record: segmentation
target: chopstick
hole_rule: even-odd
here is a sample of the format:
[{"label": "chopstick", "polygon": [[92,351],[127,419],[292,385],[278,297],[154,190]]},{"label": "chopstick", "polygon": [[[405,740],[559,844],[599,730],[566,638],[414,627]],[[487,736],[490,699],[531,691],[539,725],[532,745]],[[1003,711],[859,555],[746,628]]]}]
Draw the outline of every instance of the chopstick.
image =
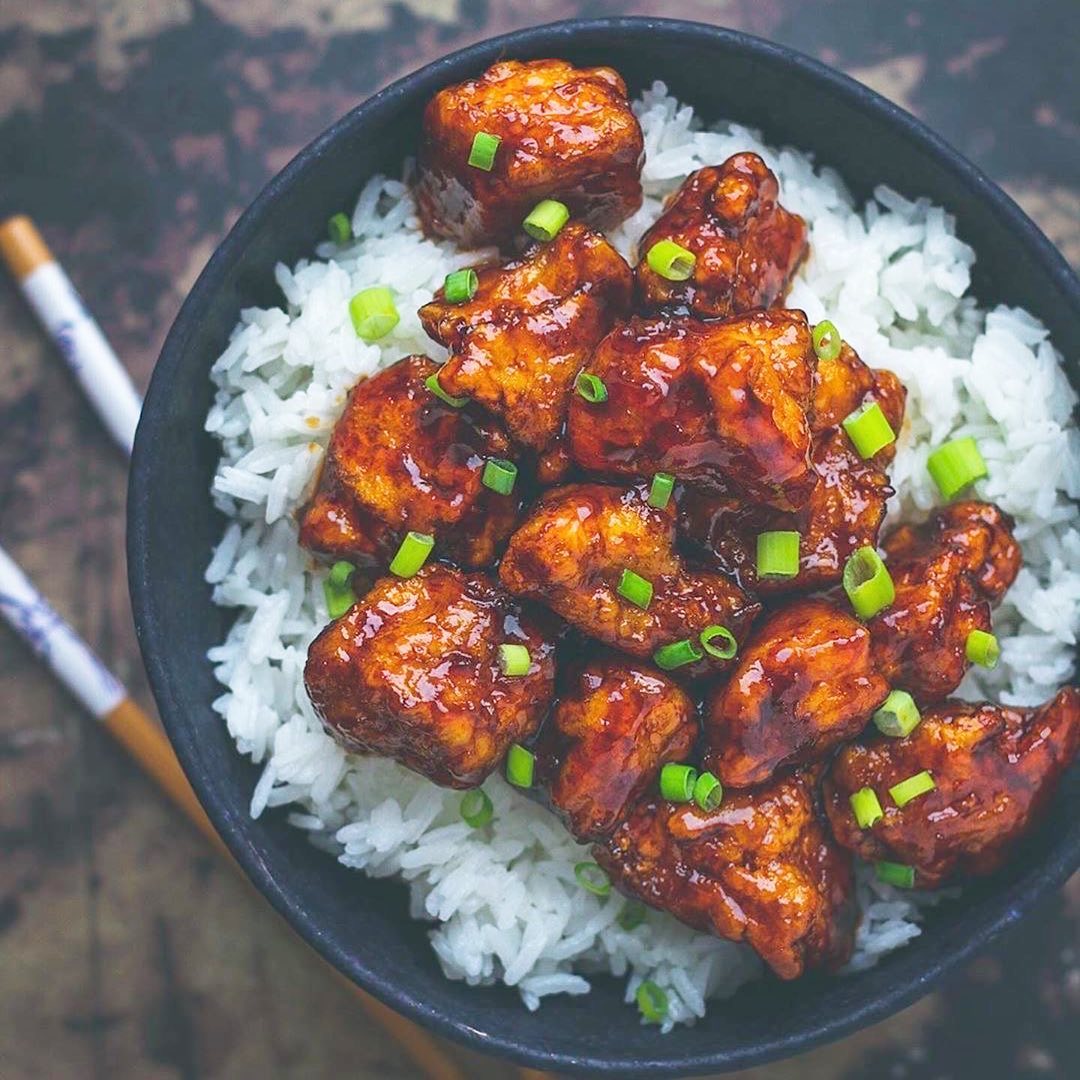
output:
[{"label": "chopstick", "polygon": [[[237,866],[191,788],[162,729],[138,705],[112,673],[48,603],[10,556],[0,547],[0,613],[82,705],[116,738],[217,850]],[[130,453],[142,403],[122,366],[29,217],[19,216],[0,222],[0,252],[47,331],[53,337],[75,375],[117,442]],[[465,1080],[465,1074],[426,1031],[371,996],[331,966],[337,978],[353,992],[368,1015],[387,1032],[430,1080]]]}]

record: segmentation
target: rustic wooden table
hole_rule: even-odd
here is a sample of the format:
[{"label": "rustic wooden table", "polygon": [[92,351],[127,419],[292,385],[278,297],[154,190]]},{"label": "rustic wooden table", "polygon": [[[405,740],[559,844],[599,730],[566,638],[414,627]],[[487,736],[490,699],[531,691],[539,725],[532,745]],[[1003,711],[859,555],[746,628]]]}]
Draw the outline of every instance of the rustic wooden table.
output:
[{"label": "rustic wooden table", "polygon": [[[327,123],[389,79],[451,48],[522,25],[578,14],[647,13],[722,22],[794,45],[850,72],[923,117],[1006,186],[1071,258],[1080,265],[1080,80],[1076,58],[1080,11],[1073,0],[831,0],[685,0],[626,4],[604,0],[351,0],[117,0],[91,5],[75,0],[0,0],[0,211],[23,210],[34,215],[141,386],[146,384],[164,334],[186,290],[224,232],[262,183]],[[12,635],[0,634],[0,1077],[189,1078],[411,1076],[410,1063],[257,896],[215,857],[121,753],[59,691]],[[131,627],[124,568],[125,466],[7,280],[0,283],[0,539],[148,708],[151,704]],[[755,1080],[790,1078],[1080,1076],[1080,878],[938,992],[887,1023],[793,1062],[753,1071]],[[508,1067],[452,1049],[474,1077],[507,1076]]]}]

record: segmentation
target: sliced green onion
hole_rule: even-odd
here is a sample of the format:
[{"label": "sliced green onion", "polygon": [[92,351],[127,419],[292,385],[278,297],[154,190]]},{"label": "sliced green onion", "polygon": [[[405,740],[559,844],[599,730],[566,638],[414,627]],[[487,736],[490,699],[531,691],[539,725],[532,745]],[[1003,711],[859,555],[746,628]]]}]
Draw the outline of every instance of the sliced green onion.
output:
[{"label": "sliced green onion", "polygon": [[519,644],[499,644],[499,663],[502,673],[507,676],[522,676],[528,674],[531,667],[531,657],[527,647]]},{"label": "sliced green onion", "polygon": [[349,303],[349,314],[356,333],[363,341],[370,343],[382,338],[398,324],[400,317],[395,305],[391,290],[383,286],[375,286],[363,290],[354,295]]},{"label": "sliced green onion", "polygon": [[606,386],[601,378],[593,374],[583,371],[578,374],[575,381],[575,389],[578,394],[587,401],[594,404],[606,401],[608,396]]},{"label": "sliced green onion", "polygon": [[662,278],[672,281],[684,281],[690,278],[694,270],[697,256],[671,239],[662,239],[651,246],[646,255],[646,261],[649,267]]},{"label": "sliced green onion", "polygon": [[892,690],[883,703],[872,715],[873,722],[880,732],[886,736],[902,738],[907,736],[917,727],[921,720],[920,712],[913,698],[908,692],[901,690]]},{"label": "sliced green onion", "polygon": [[867,546],[857,550],[848,558],[843,571],[843,586],[857,615],[864,619],[870,618],[893,603],[895,596],[894,584],[884,563],[874,548]]},{"label": "sliced green onion", "polygon": [[644,922],[647,912],[645,905],[635,900],[628,900],[624,905],[616,920],[621,929],[625,931],[631,931]]},{"label": "sliced green onion", "polygon": [[817,358],[822,361],[833,361],[839,356],[842,346],[842,337],[834,324],[828,320],[822,320],[812,329],[812,345]]},{"label": "sliced green onion", "polygon": [[337,212],[328,221],[327,230],[329,238],[335,245],[341,246],[347,243],[353,236],[351,223],[349,218],[344,212]]},{"label": "sliced green onion", "polygon": [[648,505],[658,509],[666,508],[671,498],[676,478],[670,473],[659,472],[653,476],[647,501]]},{"label": "sliced green onion", "polygon": [[617,592],[631,603],[643,610],[647,610],[651,602],[653,594],[653,587],[652,583],[629,569],[623,569],[617,588]]},{"label": "sliced green onion", "polygon": [[759,534],[757,538],[756,567],[759,577],[787,578],[797,575],[799,570],[799,557],[800,535],[797,531],[772,531]]},{"label": "sliced green onion", "polygon": [[481,789],[477,788],[466,792],[460,803],[460,814],[463,820],[472,828],[480,828],[487,824],[493,817],[493,805],[488,795]]},{"label": "sliced green onion", "polygon": [[485,464],[481,479],[485,486],[502,495],[509,495],[513,490],[518,472],[517,467],[514,463],[504,459],[489,459]]},{"label": "sliced green onion", "polygon": [[551,199],[546,199],[539,202],[524,220],[523,228],[533,238],[542,242],[548,242],[555,238],[570,218],[569,210],[564,203]]},{"label": "sliced green onion", "polygon": [[350,583],[355,570],[354,565],[346,561],[338,561],[333,565],[327,578],[324,582],[324,594],[330,619],[336,619],[345,614],[357,600]]},{"label": "sliced green onion", "polygon": [[501,137],[483,131],[475,133],[467,161],[469,166],[490,172],[493,166],[496,153],[501,142]]},{"label": "sliced green onion", "polygon": [[668,1010],[668,1002],[667,993],[651,980],[645,980],[639,986],[635,996],[640,1013],[644,1020],[649,1023],[660,1023],[666,1018]]},{"label": "sliced green onion", "polygon": [[889,788],[889,793],[896,805],[901,808],[916,798],[935,789],[936,785],[930,773],[924,770],[896,784]]},{"label": "sliced green onion", "polygon": [[610,879],[606,872],[596,863],[587,861],[576,864],[574,868],[575,878],[580,886],[595,895],[603,897],[609,895],[612,887]]},{"label": "sliced green onion", "polygon": [[730,660],[737,654],[738,644],[732,633],[725,627],[721,625],[711,625],[700,633],[699,639],[704,650],[712,657],[723,660]]},{"label": "sliced green onion", "polygon": [[526,748],[514,742],[510,747],[506,759],[506,777],[511,784],[523,788],[531,788],[533,781],[535,762],[535,755]]},{"label": "sliced green onion", "polygon": [[445,403],[455,408],[461,408],[469,402],[468,396],[458,397],[450,395],[440,386],[437,373],[434,373],[425,379],[425,387]]},{"label": "sliced green onion", "polygon": [[694,785],[692,796],[695,803],[702,811],[709,812],[720,806],[723,798],[723,788],[721,782],[713,773],[706,771],[699,775]]},{"label": "sliced green onion", "polygon": [[410,578],[418,572],[426,561],[434,545],[434,537],[411,531],[406,534],[388,568],[392,574],[402,578]]},{"label": "sliced green onion", "polygon": [[667,644],[656,650],[653,655],[653,659],[657,666],[664,670],[671,670],[703,659],[705,653],[690,639],[684,639],[679,641]]},{"label": "sliced green onion", "polygon": [[895,442],[896,436],[880,405],[874,400],[863,404],[846,417],[842,422],[842,426],[861,457],[867,460],[871,458],[883,448]]},{"label": "sliced green onion", "polygon": [[675,802],[689,802],[693,797],[694,789],[698,776],[697,770],[689,765],[678,763],[667,763],[662,767],[660,775],[660,788],[661,794],[665,799]]},{"label": "sliced green onion", "polygon": [[914,887],[915,879],[915,870],[912,866],[885,861],[878,861],[874,863],[875,876],[881,881],[899,888],[909,889]]},{"label": "sliced green onion", "polygon": [[455,271],[446,276],[443,288],[444,298],[447,303],[458,304],[468,301],[475,295],[478,287],[478,276],[474,269],[469,268]]},{"label": "sliced green onion", "polygon": [[947,442],[930,454],[927,460],[927,469],[944,498],[951,499],[975,480],[987,476],[988,468],[973,437],[964,437]]},{"label": "sliced green onion", "polygon": [[1000,646],[994,634],[977,629],[970,632],[965,644],[965,654],[968,661],[989,669],[996,667],[1000,658]]},{"label": "sliced green onion", "polygon": [[860,829],[866,829],[871,827],[885,815],[876,794],[872,788],[865,787],[851,795],[849,800],[857,823]]}]

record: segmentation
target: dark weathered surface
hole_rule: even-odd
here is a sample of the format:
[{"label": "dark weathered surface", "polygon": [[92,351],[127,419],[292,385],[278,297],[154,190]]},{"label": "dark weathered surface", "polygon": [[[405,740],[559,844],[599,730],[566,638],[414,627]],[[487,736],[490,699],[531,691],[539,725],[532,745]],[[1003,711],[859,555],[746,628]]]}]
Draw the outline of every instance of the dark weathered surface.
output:
[{"label": "dark weathered surface", "polygon": [[[0,207],[33,214],[142,386],[181,298],[228,225],[265,180],[328,122],[383,83],[448,49],[507,29],[585,12],[677,15],[732,25],[794,45],[852,73],[916,112],[1003,182],[1074,261],[1080,263],[1080,78],[1075,60],[1080,14],[1074,0],[729,0],[614,1],[298,0],[115,0],[94,6],[75,0],[0,0]],[[0,1073],[4,1077],[311,1077],[416,1075],[407,1060],[259,899],[234,877],[35,665],[12,635],[0,630]],[[5,280],[0,296],[0,538],[145,704],[150,704],[130,625],[123,566],[124,464]],[[1080,1073],[1080,879],[932,997],[888,1023],[799,1060],[749,1073],[755,1080],[1074,1076]],[[508,1068],[454,1051],[475,1076],[508,1076]]]}]

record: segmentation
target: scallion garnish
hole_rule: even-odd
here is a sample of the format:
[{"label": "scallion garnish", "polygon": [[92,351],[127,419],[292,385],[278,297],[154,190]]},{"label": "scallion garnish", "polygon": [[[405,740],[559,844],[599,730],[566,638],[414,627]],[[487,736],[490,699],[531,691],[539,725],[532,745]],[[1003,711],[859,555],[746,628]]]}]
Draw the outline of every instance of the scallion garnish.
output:
[{"label": "scallion garnish", "polygon": [[608,396],[606,386],[601,378],[591,373],[582,371],[578,374],[575,381],[575,389],[578,394],[587,401],[594,404],[606,401]]},{"label": "scallion garnish", "polygon": [[857,823],[860,829],[866,829],[871,827],[885,816],[877,796],[872,788],[865,787],[851,795],[849,801]]},{"label": "scallion garnish", "polygon": [[993,669],[1000,660],[1000,646],[994,634],[977,629],[970,632],[965,643],[965,654],[968,661],[988,669]]},{"label": "scallion garnish", "polygon": [[892,604],[895,598],[894,584],[884,563],[874,548],[867,546],[857,550],[847,559],[843,573],[843,586],[857,615],[867,620]]},{"label": "scallion garnish", "polygon": [[406,534],[389,566],[390,573],[402,578],[409,578],[415,575],[425,563],[434,545],[434,536],[411,531]]},{"label": "scallion garnish", "polygon": [[342,246],[352,239],[352,226],[349,218],[344,212],[337,212],[329,219],[327,227],[328,236],[332,243],[338,246]]},{"label": "scallion garnish", "polygon": [[796,576],[799,570],[799,557],[800,535],[797,531],[766,531],[757,536],[756,563],[758,577],[786,578]]},{"label": "scallion garnish", "polygon": [[935,789],[936,785],[931,775],[928,771],[923,770],[889,788],[889,793],[897,807],[902,808],[916,798]]},{"label": "scallion garnish", "polygon": [[828,320],[822,320],[812,329],[812,344],[817,358],[822,361],[830,361],[835,359],[839,356],[842,346],[842,338],[834,324]]},{"label": "scallion garnish", "polygon": [[665,799],[674,802],[688,802],[692,799],[694,792],[694,787],[698,778],[698,771],[692,766],[680,763],[666,763],[661,770],[659,783],[661,794]]},{"label": "scallion garnish", "polygon": [[617,593],[642,610],[647,610],[653,597],[653,584],[630,569],[623,569],[617,587]]},{"label": "scallion garnish", "polygon": [[335,619],[345,614],[357,600],[351,585],[351,580],[355,570],[354,565],[346,561],[339,561],[334,563],[327,578],[324,582],[324,594],[330,619]]},{"label": "scallion garnish", "polygon": [[645,905],[635,900],[629,900],[625,903],[616,920],[620,928],[629,932],[644,922],[647,912]]},{"label": "scallion garnish", "polygon": [[890,424],[879,404],[875,401],[865,403],[848,415],[842,422],[842,426],[859,454],[864,459],[869,460],[883,448],[895,442],[896,437]]},{"label": "scallion garnish", "polygon": [[467,165],[481,170],[490,172],[493,167],[496,153],[501,142],[501,137],[482,131],[474,135],[467,161]]},{"label": "scallion garnish", "polygon": [[973,437],[963,437],[947,442],[932,452],[927,459],[927,469],[944,498],[951,499],[974,481],[988,475],[988,468]]},{"label": "scallion garnish", "polygon": [[445,403],[455,408],[461,408],[469,402],[469,398],[466,396],[459,397],[448,394],[441,386],[439,382],[437,373],[434,373],[425,379],[425,387],[437,397]]},{"label": "scallion garnish", "polygon": [[703,659],[705,653],[690,639],[684,639],[679,641],[667,644],[657,649],[653,655],[653,659],[657,666],[664,670],[671,670]]},{"label": "scallion garnish", "polygon": [[375,286],[363,290],[354,295],[349,303],[349,312],[356,334],[364,341],[370,343],[382,338],[398,324],[400,317],[395,305],[391,290],[383,286]]},{"label": "scallion garnish", "polygon": [[602,897],[609,895],[612,887],[610,879],[606,872],[596,863],[587,861],[576,864],[574,868],[574,874],[577,881],[580,886],[595,895]]},{"label": "scallion garnish", "polygon": [[635,997],[642,1018],[648,1023],[661,1023],[666,1018],[668,1010],[668,998],[664,990],[651,980],[645,980],[638,987]]},{"label": "scallion garnish", "polygon": [[503,674],[507,676],[522,676],[528,674],[531,667],[531,657],[527,647],[519,644],[499,644],[499,666]]},{"label": "scallion garnish", "polygon": [[458,304],[468,301],[475,295],[478,287],[478,275],[474,269],[469,268],[455,271],[447,275],[444,281],[443,292],[444,298],[447,303]]},{"label": "scallion garnish", "polygon": [[469,790],[462,798],[459,806],[461,818],[472,828],[479,828],[487,824],[493,818],[493,805],[488,795],[480,788]]},{"label": "scallion garnish", "polygon": [[570,218],[569,210],[564,203],[551,199],[546,199],[539,202],[524,220],[523,228],[533,238],[542,242],[548,242],[555,238]]},{"label": "scallion garnish", "polygon": [[895,887],[909,889],[914,887],[915,879],[915,870],[912,866],[885,861],[877,861],[874,865],[875,875],[878,880]]},{"label": "scallion garnish", "polygon": [[696,258],[692,252],[670,239],[662,239],[651,246],[646,255],[646,261],[649,267],[662,278],[672,281],[684,281],[690,278],[694,270]]},{"label": "scallion garnish", "polygon": [[700,633],[699,638],[701,645],[708,654],[716,659],[727,660],[731,659],[737,654],[738,644],[733,634],[724,626],[716,624],[708,627]]},{"label": "scallion garnish", "polygon": [[711,772],[705,771],[700,774],[695,782],[692,794],[693,801],[702,811],[710,812],[720,806],[723,798],[723,788],[719,779]]},{"label": "scallion garnish", "polygon": [[902,738],[908,736],[920,723],[921,717],[918,707],[910,694],[902,690],[893,690],[888,695],[884,702],[873,714],[872,719],[879,731],[886,736]]},{"label": "scallion garnish", "polygon": [[521,788],[531,788],[533,781],[535,762],[535,755],[526,748],[517,743],[512,743],[506,756],[506,777],[510,783]]},{"label": "scallion garnish", "polygon": [[482,482],[485,486],[502,495],[509,495],[513,490],[518,472],[517,467],[514,463],[504,459],[490,459],[486,462],[482,475]]},{"label": "scallion garnish", "polygon": [[659,509],[665,509],[669,503],[675,484],[675,478],[671,473],[659,472],[653,476],[647,501],[650,506]]}]

